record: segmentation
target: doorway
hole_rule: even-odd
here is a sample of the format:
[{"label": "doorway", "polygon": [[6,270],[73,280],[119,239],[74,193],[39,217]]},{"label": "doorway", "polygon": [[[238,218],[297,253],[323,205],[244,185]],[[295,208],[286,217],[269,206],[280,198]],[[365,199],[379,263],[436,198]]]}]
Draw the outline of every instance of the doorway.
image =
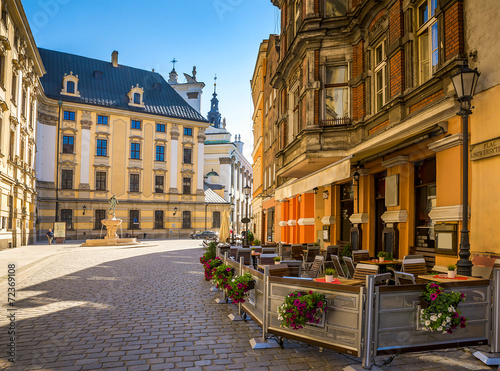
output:
[{"label": "doorway", "polygon": [[383,237],[384,223],[382,219],[382,215],[386,212],[387,208],[385,204],[385,177],[387,176],[387,172],[386,171],[379,173],[374,175],[375,197],[375,224],[376,222],[375,231],[375,253],[378,253],[380,251],[384,251],[383,241]]}]

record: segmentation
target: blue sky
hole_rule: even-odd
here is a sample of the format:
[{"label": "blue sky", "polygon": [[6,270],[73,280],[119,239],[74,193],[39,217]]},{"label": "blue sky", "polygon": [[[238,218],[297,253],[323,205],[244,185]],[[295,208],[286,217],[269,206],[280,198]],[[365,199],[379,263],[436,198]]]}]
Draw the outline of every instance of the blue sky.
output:
[{"label": "blue sky", "polygon": [[172,67],[171,60],[175,57],[178,61],[176,68],[180,82],[184,81],[183,72],[191,74],[192,68],[196,64],[198,81],[205,82],[202,107],[202,114],[206,117],[213,91],[213,76],[217,74],[217,89],[221,114],[227,118],[228,128],[233,134],[241,134],[245,147],[244,153],[250,162],[253,139],[251,118],[253,111],[250,84],[260,43],[270,35],[279,31],[279,12],[268,0],[61,0],[24,0],[23,5],[38,46],[103,60],[110,60],[112,51],[119,50],[119,63],[149,70],[153,68],[167,79]]}]

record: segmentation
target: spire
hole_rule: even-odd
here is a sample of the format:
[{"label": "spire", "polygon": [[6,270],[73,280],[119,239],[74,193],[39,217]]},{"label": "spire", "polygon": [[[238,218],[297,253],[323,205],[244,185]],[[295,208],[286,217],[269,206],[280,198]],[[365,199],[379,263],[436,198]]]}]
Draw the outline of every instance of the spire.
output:
[{"label": "spire", "polygon": [[173,64],[173,68],[169,75],[169,78],[168,83],[172,85],[178,84],[178,75],[175,69],[175,63],[179,62],[174,58],[171,62]]},{"label": "spire", "polygon": [[221,115],[219,111],[219,107],[218,106],[219,102],[217,98],[216,87],[217,76],[215,74],[214,81],[214,91],[213,96],[211,100],[211,108],[207,116],[208,121],[210,122],[210,125],[220,129],[221,126]]}]

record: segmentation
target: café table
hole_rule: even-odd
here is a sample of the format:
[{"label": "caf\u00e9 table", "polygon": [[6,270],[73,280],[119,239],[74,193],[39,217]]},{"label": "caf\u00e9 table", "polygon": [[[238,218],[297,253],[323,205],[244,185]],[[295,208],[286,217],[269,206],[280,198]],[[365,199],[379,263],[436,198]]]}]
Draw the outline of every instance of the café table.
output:
[{"label": "caf\u00e9 table", "polygon": [[261,253],[262,252],[255,252],[253,249],[251,253],[252,261],[254,269],[257,269],[257,257],[260,257]]},{"label": "caf\u00e9 table", "polygon": [[362,285],[366,282],[365,281],[356,279],[334,278],[334,282],[326,282],[325,278],[315,278],[314,281],[316,282],[333,284],[350,285]]},{"label": "caf\u00e9 table", "polygon": [[371,260],[364,260],[359,262],[359,263],[375,265],[379,266],[380,273],[386,273],[387,271],[387,267],[388,265],[392,265],[401,266],[403,262],[403,260],[398,259],[379,261],[378,259],[375,259]]},{"label": "caf\u00e9 table", "polygon": [[456,278],[449,278],[448,279],[447,274],[432,274],[428,275],[418,275],[418,278],[424,280],[442,283],[452,282],[471,281],[483,280],[483,278],[472,277],[460,275],[456,275]]}]

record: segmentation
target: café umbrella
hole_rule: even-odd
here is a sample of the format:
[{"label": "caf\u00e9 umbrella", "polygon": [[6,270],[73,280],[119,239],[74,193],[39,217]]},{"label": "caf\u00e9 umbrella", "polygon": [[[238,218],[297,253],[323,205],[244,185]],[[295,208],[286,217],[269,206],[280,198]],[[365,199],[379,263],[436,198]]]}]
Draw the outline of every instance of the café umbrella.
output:
[{"label": "caf\u00e9 umbrella", "polygon": [[219,236],[219,242],[225,242],[229,239],[230,235],[229,224],[229,215],[227,211],[224,211],[222,214],[221,227],[220,225]]}]

